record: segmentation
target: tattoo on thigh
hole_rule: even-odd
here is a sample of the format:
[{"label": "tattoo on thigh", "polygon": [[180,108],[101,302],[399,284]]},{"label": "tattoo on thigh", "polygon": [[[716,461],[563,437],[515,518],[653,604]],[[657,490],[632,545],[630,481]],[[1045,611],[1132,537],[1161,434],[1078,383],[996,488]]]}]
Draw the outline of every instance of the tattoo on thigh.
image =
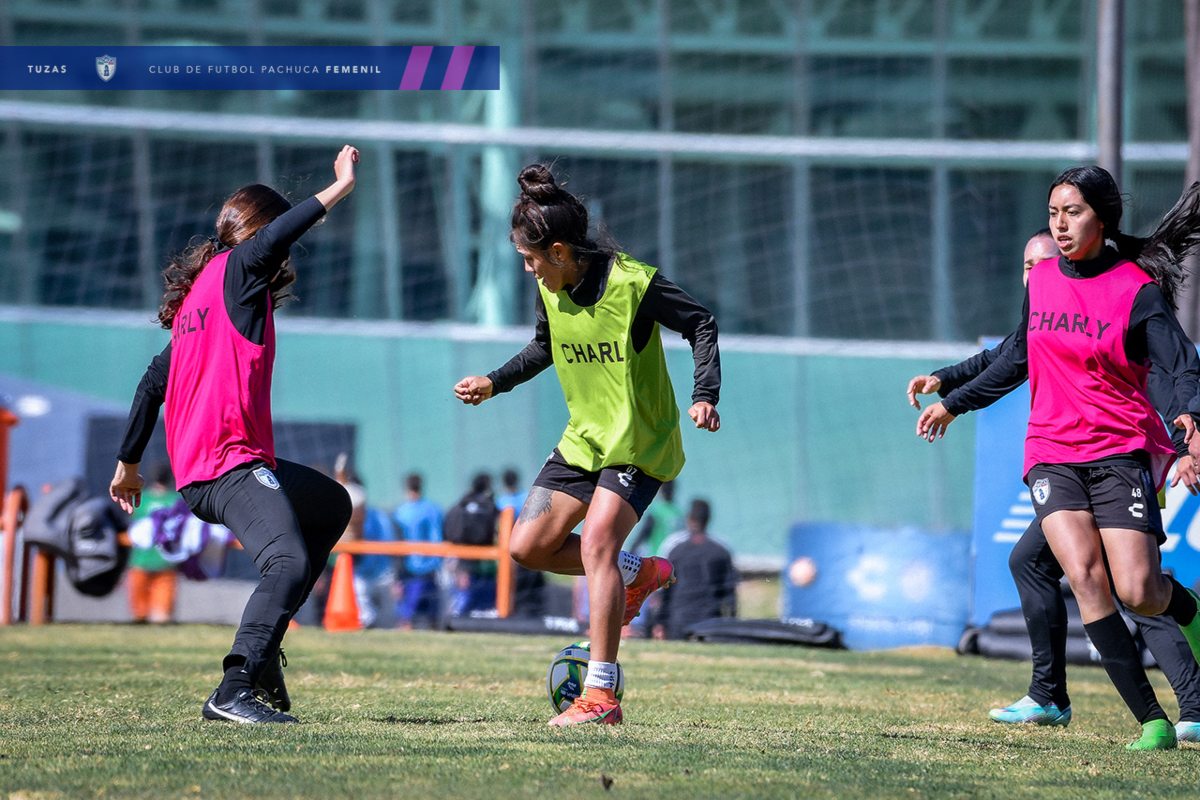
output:
[{"label": "tattoo on thigh", "polygon": [[525,503],[520,513],[520,518],[524,521],[531,521],[549,512],[551,507],[552,491],[544,487],[534,486],[530,490]]}]

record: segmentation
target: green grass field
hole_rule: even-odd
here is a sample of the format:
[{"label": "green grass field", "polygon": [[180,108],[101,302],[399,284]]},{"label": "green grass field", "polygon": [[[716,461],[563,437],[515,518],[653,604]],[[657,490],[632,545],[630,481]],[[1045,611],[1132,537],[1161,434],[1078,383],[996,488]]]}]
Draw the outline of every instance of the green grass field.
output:
[{"label": "green grass field", "polygon": [[[630,641],[624,647],[626,725],[617,728],[549,729],[543,682],[546,661],[567,639],[416,632],[333,635],[305,629],[288,635],[288,681],[303,725],[251,728],[202,721],[199,713],[233,630],[203,627],[59,626],[0,629],[0,798],[97,797],[296,797],[329,798],[554,797],[1019,798],[1179,798],[1200,796],[1200,748],[1137,755],[1122,749],[1137,729],[1099,668],[1072,669],[1075,721],[1069,729],[1013,729],[988,722],[987,707],[1018,698],[1028,679],[1028,665],[957,656],[943,650],[861,653],[794,648]],[[1154,682],[1173,713],[1173,698],[1159,673]]]}]

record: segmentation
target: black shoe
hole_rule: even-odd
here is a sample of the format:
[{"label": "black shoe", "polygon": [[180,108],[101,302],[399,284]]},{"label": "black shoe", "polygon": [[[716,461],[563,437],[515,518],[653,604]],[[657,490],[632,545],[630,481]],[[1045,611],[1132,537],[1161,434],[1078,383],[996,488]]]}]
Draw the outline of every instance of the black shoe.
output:
[{"label": "black shoe", "polygon": [[225,703],[217,703],[217,690],[213,691],[203,707],[203,717],[208,720],[227,721],[249,724],[270,723],[294,723],[299,722],[295,717],[275,710],[255,697],[251,690],[243,689],[231,700]]},{"label": "black shoe", "polygon": [[263,669],[259,676],[255,687],[257,696],[281,712],[288,712],[292,706],[286,686],[282,668],[287,665],[286,655],[281,647],[276,658],[270,659]]}]

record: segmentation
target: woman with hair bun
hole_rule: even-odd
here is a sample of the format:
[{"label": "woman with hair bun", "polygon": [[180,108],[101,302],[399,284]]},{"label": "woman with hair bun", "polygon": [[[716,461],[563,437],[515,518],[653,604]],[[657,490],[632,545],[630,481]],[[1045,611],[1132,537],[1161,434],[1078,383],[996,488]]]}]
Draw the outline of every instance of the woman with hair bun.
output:
[{"label": "woman with hair bun", "polygon": [[144,481],[137,468],[165,401],[168,452],[180,494],[199,519],[229,527],[261,572],[262,579],[248,601],[231,650],[223,662],[224,677],[203,706],[203,718],[244,723],[295,723],[282,673],[280,644],[291,618],[309,594],[334,544],[345,530],[351,511],[348,494],[337,482],[308,467],[275,458],[270,396],[275,347],[274,311],[288,296],[295,274],[290,265],[289,247],[353,190],[358,150],[347,145],[335,156],[333,184],[295,207],[271,188],[257,184],[241,188],[226,200],[217,217],[214,236],[175,257],[164,272],[166,288],[159,312],[161,327],[172,331],[170,344],[152,361],[137,388],[110,488],[110,497],[129,513],[140,503]]},{"label": "woman with hair bun", "polygon": [[1148,239],[1121,232],[1122,198],[1112,175],[1098,166],[1068,168],[1052,182],[1048,197],[1049,226],[1062,255],[1036,264],[1030,271],[1022,321],[1009,345],[985,372],[921,413],[916,433],[930,441],[941,436],[956,415],[985,407],[1028,378],[1032,397],[1023,468],[1039,523],[1077,598],[1085,629],[1114,685],[1142,727],[1142,736],[1127,747],[1138,751],[1176,748],[1176,734],[1153,692],[1134,642],[1112,599],[1113,590],[1128,609],[1145,616],[1167,615],[1179,625],[1195,658],[1200,659],[1200,622],[1195,595],[1161,570],[1159,546],[1165,539],[1156,496],[1176,455],[1163,423],[1147,396],[1147,379],[1152,364],[1174,396],[1165,404],[1194,447],[1200,448],[1189,406],[1195,410],[1198,383],[1195,350],[1175,319],[1173,303],[1184,276],[1179,261],[1200,242],[1200,184],[1192,184]]},{"label": "woman with hair bun", "polygon": [[[588,214],[580,200],[560,186],[546,166],[535,164],[523,169],[517,178],[521,189],[511,214],[511,240],[538,286],[535,337],[519,354],[489,375],[465,377],[453,388],[460,401],[474,406],[533,378],[553,363],[571,416],[562,438],[535,479],[510,539],[511,557],[527,568],[588,577],[591,653],[584,691],[566,711],[549,721],[553,727],[585,723],[618,724],[624,717],[615,691],[618,675],[617,655],[621,628],[636,616],[648,595],[674,581],[673,567],[665,558],[635,556],[621,547],[662,484],[677,477],[684,463],[678,408],[663,354],[660,326],[678,332],[691,344],[695,365],[693,399],[688,414],[698,429],[719,430],[720,367],[716,323],[711,313],[655,269],[588,237]],[[582,521],[582,534],[571,532]]]}]

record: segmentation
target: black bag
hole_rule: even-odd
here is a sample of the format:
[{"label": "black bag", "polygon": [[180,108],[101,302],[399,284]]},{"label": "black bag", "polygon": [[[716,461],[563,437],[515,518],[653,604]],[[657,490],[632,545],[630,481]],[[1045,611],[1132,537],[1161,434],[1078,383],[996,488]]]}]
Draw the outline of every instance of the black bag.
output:
[{"label": "black bag", "polygon": [[107,596],[120,580],[128,558],[129,548],[119,545],[117,534],[128,527],[128,520],[106,495],[88,499],[86,486],[81,479],[75,478],[56,485],[33,504],[23,526],[24,540],[46,550],[63,559],[68,578],[77,590],[90,596]]},{"label": "black bag", "polygon": [[128,526],[108,497],[95,497],[78,504],[71,514],[69,534],[70,556],[66,561],[68,578],[79,592],[90,596],[101,597],[110,594],[120,580],[128,559],[129,549],[118,542],[118,533]]},{"label": "black bag", "polygon": [[443,524],[444,537],[447,542],[468,545],[491,545],[495,543],[498,514],[491,492],[476,494],[468,494],[447,511]]},{"label": "black bag", "polygon": [[72,511],[88,494],[83,479],[73,478],[53,486],[49,492],[39,497],[35,497],[23,525],[23,538],[26,543],[33,544],[52,553],[58,557],[66,559],[70,557],[69,531]]}]

